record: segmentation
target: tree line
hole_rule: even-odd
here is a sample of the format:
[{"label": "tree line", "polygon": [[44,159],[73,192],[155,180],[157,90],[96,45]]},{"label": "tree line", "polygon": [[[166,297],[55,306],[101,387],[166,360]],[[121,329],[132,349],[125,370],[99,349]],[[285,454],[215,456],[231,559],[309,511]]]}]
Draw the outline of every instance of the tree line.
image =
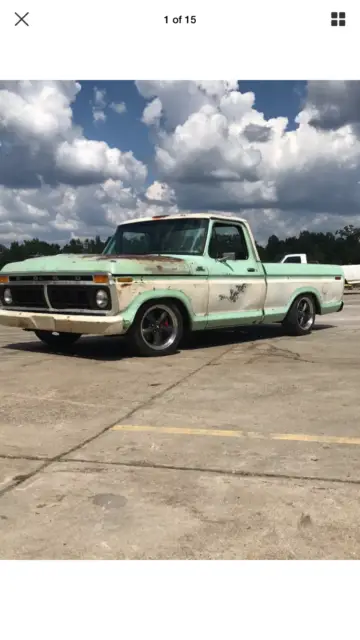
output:
[{"label": "tree line", "polygon": [[[334,232],[315,232],[303,230],[298,236],[290,236],[284,239],[280,239],[275,235],[271,235],[265,245],[257,245],[260,257],[265,262],[272,262],[279,261],[285,254],[294,253],[306,253],[309,261],[328,264],[360,264],[360,229],[352,225],[347,225]],[[98,235],[93,239],[73,239],[64,246],[54,243],[48,243],[36,238],[19,242],[12,242],[9,248],[0,245],[0,268],[11,262],[15,262],[34,257],[55,255],[60,253],[85,254],[98,254],[102,252],[109,239],[102,240]]]}]

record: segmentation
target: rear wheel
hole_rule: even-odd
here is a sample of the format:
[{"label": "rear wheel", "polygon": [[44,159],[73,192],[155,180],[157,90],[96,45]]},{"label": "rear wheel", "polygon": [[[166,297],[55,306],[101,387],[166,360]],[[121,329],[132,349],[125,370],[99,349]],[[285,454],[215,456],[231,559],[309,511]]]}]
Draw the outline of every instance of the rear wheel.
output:
[{"label": "rear wheel", "polygon": [[62,332],[40,331],[35,331],[35,335],[44,343],[48,346],[54,349],[64,349],[68,348],[76,342],[81,336],[81,334]]},{"label": "rear wheel", "polygon": [[294,301],[285,319],[282,324],[288,334],[298,336],[310,334],[314,325],[316,313],[314,298],[310,295],[303,294],[305,295],[298,296]]},{"label": "rear wheel", "polygon": [[131,340],[135,349],[140,355],[153,357],[169,355],[175,353],[183,335],[183,320],[182,315],[177,306],[171,302],[157,302],[153,301],[146,304],[139,310],[130,333]]}]

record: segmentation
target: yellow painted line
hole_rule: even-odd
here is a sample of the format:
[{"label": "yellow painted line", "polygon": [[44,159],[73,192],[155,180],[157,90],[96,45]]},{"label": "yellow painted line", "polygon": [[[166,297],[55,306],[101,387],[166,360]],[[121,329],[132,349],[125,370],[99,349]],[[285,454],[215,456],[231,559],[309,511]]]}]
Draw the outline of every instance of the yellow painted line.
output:
[{"label": "yellow painted line", "polygon": [[271,434],[271,438],[275,440],[299,441],[304,442],[326,443],[329,444],[339,444],[360,445],[360,438],[356,437],[327,436],[304,434]]},{"label": "yellow painted line", "polygon": [[161,427],[129,425],[117,425],[111,428],[117,431],[126,431],[155,432],[168,434],[189,435],[197,435],[233,437],[237,438],[252,437],[247,432],[231,430],[222,430],[197,428],[167,427]]},{"label": "yellow painted line", "polygon": [[113,431],[136,432],[144,432],[175,435],[204,436],[208,436],[224,438],[239,438],[288,441],[301,442],[307,442],[327,444],[352,445],[360,445],[360,437],[325,436],[312,434],[269,433],[251,432],[235,430],[212,429],[185,427],[158,427],[143,425],[123,425],[119,424],[112,427]]}]

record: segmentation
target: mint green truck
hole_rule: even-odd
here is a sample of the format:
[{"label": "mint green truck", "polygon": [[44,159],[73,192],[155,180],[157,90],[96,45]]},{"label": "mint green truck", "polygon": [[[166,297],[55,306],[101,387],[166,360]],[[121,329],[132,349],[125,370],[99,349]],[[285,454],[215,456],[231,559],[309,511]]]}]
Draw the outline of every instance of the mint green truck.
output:
[{"label": "mint green truck", "polygon": [[69,347],[83,335],[125,335],[140,356],[166,356],[176,351],[184,335],[196,331],[281,322],[288,335],[301,336],[311,333],[316,316],[341,311],[343,307],[344,275],[341,267],[331,265],[264,263],[260,260],[251,230],[246,221],[232,215],[202,214],[183,214],[137,219],[120,224],[101,255],[60,255],[34,258],[6,265],[0,273],[0,324],[34,332],[39,339],[54,349]]}]

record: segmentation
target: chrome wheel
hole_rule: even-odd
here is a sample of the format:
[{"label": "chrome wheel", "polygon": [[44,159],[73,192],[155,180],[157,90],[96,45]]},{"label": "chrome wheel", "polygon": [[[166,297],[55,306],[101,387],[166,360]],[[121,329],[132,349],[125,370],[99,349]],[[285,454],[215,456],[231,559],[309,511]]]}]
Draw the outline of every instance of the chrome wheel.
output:
[{"label": "chrome wheel", "polygon": [[178,319],[173,309],[163,304],[159,304],[152,306],[146,310],[141,320],[140,329],[141,336],[145,344],[151,349],[157,351],[165,350],[172,346],[178,336],[179,326]]},{"label": "chrome wheel", "polygon": [[297,318],[298,324],[301,329],[306,331],[313,325],[314,321],[314,309],[311,300],[307,297],[299,298],[297,305]]}]

